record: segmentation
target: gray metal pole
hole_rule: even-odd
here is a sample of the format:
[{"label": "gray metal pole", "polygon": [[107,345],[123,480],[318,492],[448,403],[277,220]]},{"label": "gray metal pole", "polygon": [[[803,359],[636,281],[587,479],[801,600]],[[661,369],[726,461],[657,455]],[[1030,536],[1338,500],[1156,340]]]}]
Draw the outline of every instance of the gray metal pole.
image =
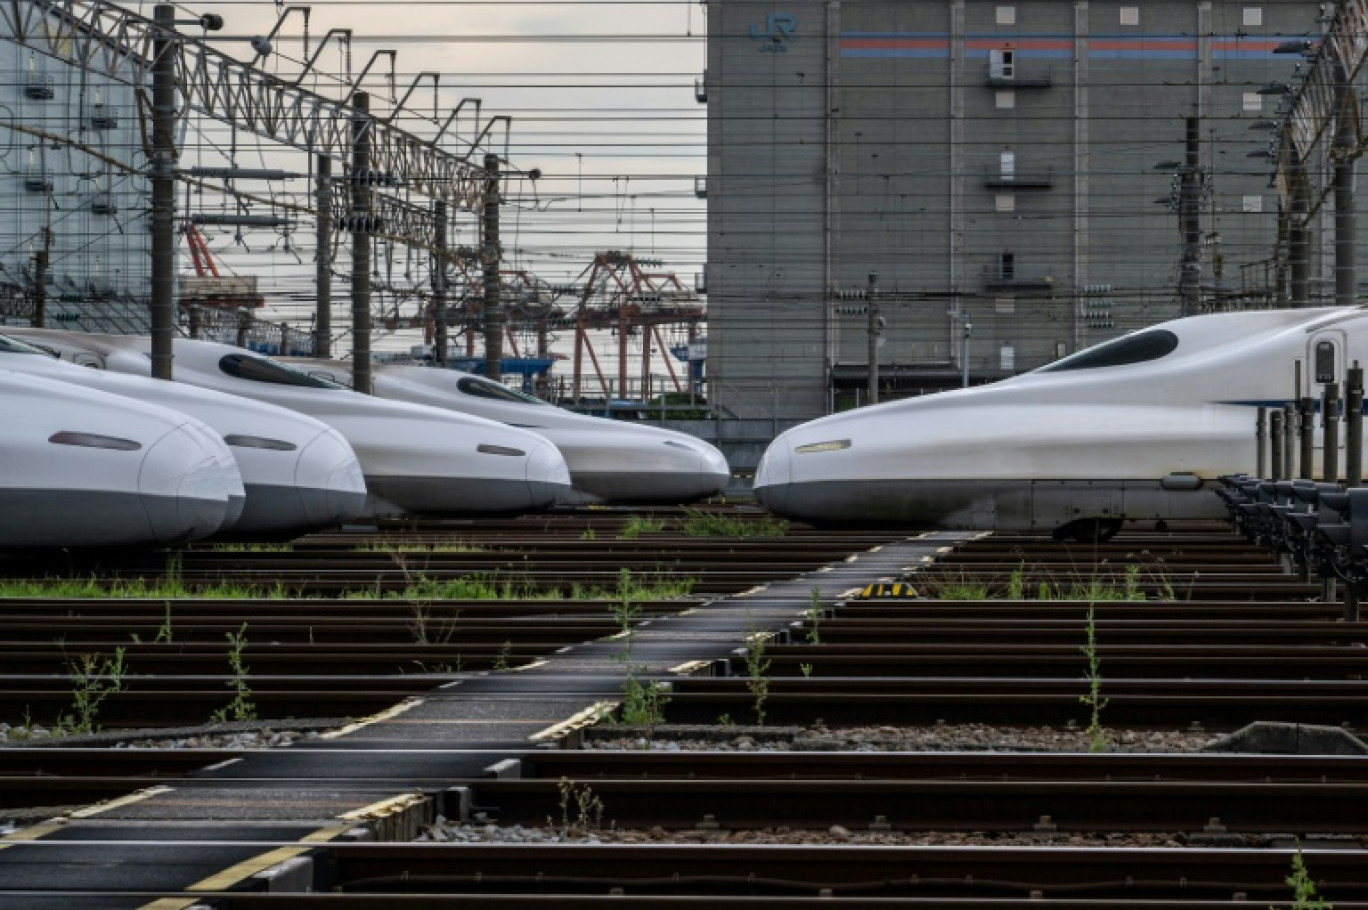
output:
[{"label": "gray metal pole", "polygon": [[1267,462],[1265,448],[1265,442],[1267,434],[1268,409],[1261,407],[1257,409],[1256,426],[1256,476],[1264,479]]},{"label": "gray metal pole", "polygon": [[1355,127],[1358,118],[1353,114],[1347,76],[1343,62],[1335,59],[1334,68],[1336,76],[1335,96],[1336,104],[1336,130],[1332,150],[1335,209],[1335,270],[1336,306],[1352,306],[1356,301],[1356,216],[1354,208],[1354,189],[1356,150]]},{"label": "gray metal pole", "polygon": [[1339,434],[1339,406],[1340,388],[1338,382],[1326,383],[1322,404],[1323,448],[1321,480],[1334,483],[1339,479],[1338,462]]},{"label": "gray metal pole", "polygon": [[371,137],[368,93],[358,92],[353,96],[352,135],[352,171],[350,185],[351,196],[352,272],[351,276],[352,354],[353,389],[370,395],[372,390],[371,369],[371,318],[370,309],[371,287],[370,281],[371,259],[371,191],[369,183]]},{"label": "gray metal pole", "polygon": [[1182,308],[1181,315],[1194,315],[1200,311],[1201,265],[1201,231],[1200,216],[1203,173],[1200,164],[1200,120],[1196,117],[1187,117],[1185,125],[1185,163],[1180,177],[1179,218],[1184,243],[1179,282],[1179,294]]},{"label": "gray metal pole", "polygon": [[432,272],[433,288],[432,300],[434,331],[434,363],[441,368],[447,365],[448,351],[447,296],[447,202],[439,199],[434,202],[434,223],[435,231]]},{"label": "gray metal pole", "polygon": [[316,160],[316,244],[317,248],[315,281],[316,285],[316,306],[313,349],[315,357],[325,359],[331,357],[331,344],[332,326],[331,320],[332,262],[331,256],[333,225],[332,212],[331,161],[326,155],[317,155]]},{"label": "gray metal pole", "polygon": [[962,381],[962,388],[968,388],[970,383],[969,372],[969,342],[972,331],[972,324],[964,317],[962,328],[961,347]]},{"label": "gray metal pole", "polygon": [[1309,307],[1310,251],[1310,235],[1307,179],[1303,165],[1298,160],[1294,166],[1292,176],[1292,202],[1289,229],[1289,252],[1291,305],[1295,308]]},{"label": "gray metal pole", "polygon": [[876,404],[879,400],[878,371],[879,367],[878,356],[878,345],[879,331],[878,326],[879,310],[876,298],[877,292],[877,273],[871,272],[868,276],[867,299],[867,339],[868,365],[867,388],[869,404]]},{"label": "gray metal pole", "polygon": [[1297,406],[1290,402],[1284,405],[1283,434],[1282,438],[1284,471],[1283,478],[1292,479],[1296,477],[1297,465],[1296,461],[1297,451]]},{"label": "gray metal pole", "polygon": [[1346,444],[1345,485],[1349,487],[1359,486],[1362,481],[1364,370],[1356,363],[1348,370],[1346,398]]},{"label": "gray metal pole", "polygon": [[1298,426],[1300,438],[1299,467],[1300,473],[1296,476],[1306,479],[1313,479],[1315,466],[1314,461],[1314,399],[1306,395],[1299,400]]},{"label": "gray metal pole", "polygon": [[501,379],[501,366],[503,343],[503,322],[500,295],[501,274],[500,269],[501,246],[500,241],[500,164],[497,155],[487,154],[484,159],[484,201],[482,217],[483,239],[481,260],[483,277],[483,331],[485,346],[485,376],[496,381]]},{"label": "gray metal pole", "polygon": [[1271,467],[1270,479],[1275,481],[1283,479],[1283,433],[1284,411],[1280,408],[1272,409],[1269,415]]},{"label": "gray metal pole", "polygon": [[46,287],[49,264],[49,249],[51,234],[49,229],[43,228],[44,246],[34,253],[34,284],[33,311],[30,322],[31,326],[37,328],[44,328],[46,320]]},{"label": "gray metal pole", "polygon": [[150,313],[151,335],[151,377],[168,380],[173,379],[173,342],[175,326],[174,169],[177,156],[173,138],[176,112],[175,54],[174,29],[175,8],[167,3],[154,6],[154,22],[152,74],[151,205],[150,218],[151,238],[151,290]]}]

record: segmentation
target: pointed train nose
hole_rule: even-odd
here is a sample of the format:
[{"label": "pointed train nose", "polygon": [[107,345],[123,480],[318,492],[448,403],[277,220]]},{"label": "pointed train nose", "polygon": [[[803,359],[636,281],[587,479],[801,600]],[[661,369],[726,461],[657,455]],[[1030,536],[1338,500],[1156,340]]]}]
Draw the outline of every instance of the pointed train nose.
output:
[{"label": "pointed train nose", "polygon": [[548,441],[537,445],[528,453],[526,465],[526,477],[531,500],[530,507],[534,509],[548,508],[568,495],[571,485],[571,476],[565,457],[555,445]]},{"label": "pointed train nose", "polygon": [[774,440],[761,457],[754,476],[753,489],[757,499],[766,509],[779,515],[787,515],[792,482],[792,452],[784,434]]}]

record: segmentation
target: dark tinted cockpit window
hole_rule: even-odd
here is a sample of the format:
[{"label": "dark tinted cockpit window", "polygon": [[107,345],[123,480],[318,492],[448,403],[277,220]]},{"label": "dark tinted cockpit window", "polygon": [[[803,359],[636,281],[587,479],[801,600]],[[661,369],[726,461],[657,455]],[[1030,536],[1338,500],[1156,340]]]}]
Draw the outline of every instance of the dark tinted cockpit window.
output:
[{"label": "dark tinted cockpit window", "polygon": [[1178,338],[1171,331],[1156,329],[1130,335],[1086,349],[1040,368],[1037,372],[1051,372],[1112,367],[1155,360],[1166,356],[1178,347]]},{"label": "dark tinted cockpit window", "polygon": [[291,368],[265,357],[245,354],[229,354],[221,358],[219,362],[220,369],[228,375],[250,381],[284,385],[316,388],[341,389],[345,387],[333,382],[319,378]]},{"label": "dark tinted cockpit window", "polygon": [[46,355],[51,356],[50,352],[6,336],[0,335],[0,352],[7,353],[17,353]]},{"label": "dark tinted cockpit window", "polygon": [[543,405],[548,403],[534,397],[489,380],[467,376],[461,378],[457,384],[459,390],[472,396],[495,400],[516,402],[524,404],[530,404]]}]

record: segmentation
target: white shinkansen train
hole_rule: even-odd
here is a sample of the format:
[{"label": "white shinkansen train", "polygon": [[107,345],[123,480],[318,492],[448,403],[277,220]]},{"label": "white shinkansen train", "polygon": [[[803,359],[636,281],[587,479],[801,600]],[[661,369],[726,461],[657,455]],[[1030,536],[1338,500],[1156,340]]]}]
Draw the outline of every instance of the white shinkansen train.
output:
[{"label": "white shinkansen train", "polygon": [[220,533],[249,537],[296,536],[342,523],[363,513],[367,494],[359,462],[347,441],[333,428],[297,412],[267,404],[190,385],[81,367],[53,358],[43,350],[0,334],[0,369],[46,377],[178,410],[203,421],[225,439],[242,475],[246,498],[240,516]]},{"label": "white shinkansen train", "polygon": [[[731,471],[724,455],[709,443],[685,433],[571,412],[477,375],[433,367],[402,365],[378,365],[373,371],[373,392],[380,397],[433,406],[486,418],[533,431],[554,443],[567,461],[574,490],[569,503],[689,503],[725,492]],[[289,362],[303,371],[344,384],[351,384],[350,363],[296,359]]]},{"label": "white shinkansen train", "polygon": [[[177,381],[266,402],[307,414],[337,429],[356,452],[369,494],[366,514],[516,514],[547,509],[569,492],[569,472],[562,454],[547,440],[533,433],[480,418],[361,394],[246,350],[213,342],[176,339],[173,374]],[[6,329],[6,333],[81,365],[144,376],[150,374],[150,338],[32,329]]]},{"label": "white shinkansen train", "polygon": [[233,520],[242,507],[243,489],[235,463],[222,439],[202,422],[176,411],[42,377],[0,370],[0,550],[165,545],[208,537]]},{"label": "white shinkansen train", "polygon": [[[884,523],[943,529],[1047,531],[1062,537],[1105,540],[1126,521],[1224,517],[1226,507],[1211,489],[1218,476],[1257,470],[1256,411],[1259,406],[1278,407],[1301,396],[1320,400],[1328,383],[1344,385],[1349,365],[1368,362],[1368,309],[1350,307],[1242,312],[1191,317],[1160,324],[1084,350],[1032,372],[993,384],[881,404],[816,419],[779,435],[767,449],[754,477],[757,499],[776,514],[819,524]],[[1322,430],[1317,427],[1315,466],[1320,467]]]}]

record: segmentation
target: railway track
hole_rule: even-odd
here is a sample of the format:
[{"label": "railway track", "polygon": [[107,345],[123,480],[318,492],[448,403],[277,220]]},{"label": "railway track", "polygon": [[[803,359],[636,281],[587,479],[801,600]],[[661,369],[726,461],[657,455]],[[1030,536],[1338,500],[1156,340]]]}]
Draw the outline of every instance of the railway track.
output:
[{"label": "railway track", "polygon": [[[1124,536],[1089,548],[1019,537],[920,545],[907,534],[790,530],[783,539],[689,540],[667,528],[629,540],[630,513],[604,512],[482,523],[447,522],[309,537],[282,551],[187,550],[177,561],[120,555],[63,569],[68,576],[174,581],[191,589],[228,582],[286,597],[0,600],[0,718],[70,711],[72,655],[123,649],[128,686],[99,704],[101,736],[0,751],[0,815],[34,805],[95,806],[0,836],[0,905],[27,908],[527,907],[601,905],[679,908],[721,899],[743,906],[873,906],[1135,908],[1291,905],[1288,875],[1302,857],[1322,895],[1341,908],[1368,907],[1362,804],[1368,773],[1365,756],[1119,751],[1122,731],[1201,730],[1209,740],[1259,721],[1333,728],[1348,744],[1368,723],[1366,624],[1342,622],[1338,608],[1220,527]],[[936,751],[869,753],[810,751],[822,732],[852,725],[1036,724],[1076,734],[1089,724],[1090,658],[1100,662],[1101,736],[1114,747],[1104,752]],[[229,669],[235,633],[259,722],[333,729],[280,750],[99,749],[96,744],[203,722],[245,678]],[[624,698],[627,672],[670,685],[656,723],[606,731],[661,750],[578,750],[592,716]],[[415,596],[415,585],[472,577],[517,579],[500,601]],[[690,574],[696,582],[686,597],[615,596],[624,569],[633,576]],[[865,584],[903,579],[921,598],[852,599]],[[711,727],[709,751],[665,751],[686,724]],[[8,565],[1,574],[55,577],[56,568]],[[403,843],[422,831],[461,842]],[[632,635],[621,635],[624,607],[631,607]],[[1087,585],[1088,602],[1063,599]]]}]

